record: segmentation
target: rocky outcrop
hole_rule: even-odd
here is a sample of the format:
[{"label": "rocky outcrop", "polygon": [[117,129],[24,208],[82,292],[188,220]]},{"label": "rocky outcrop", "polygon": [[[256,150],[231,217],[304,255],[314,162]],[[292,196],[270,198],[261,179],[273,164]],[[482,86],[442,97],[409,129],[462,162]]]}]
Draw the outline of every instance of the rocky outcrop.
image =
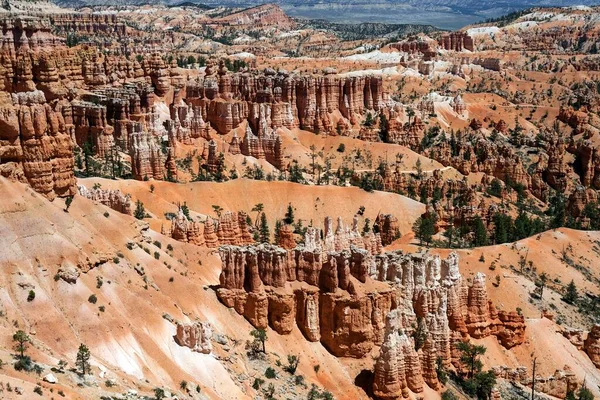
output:
[{"label": "rocky outcrop", "polygon": [[566,328],[564,328],[561,333],[566,338],[579,350],[583,349],[584,343],[584,331],[580,329]]},{"label": "rocky outcrop", "polygon": [[460,94],[458,94],[451,102],[451,104],[450,104],[455,112],[460,115],[464,114],[464,113],[467,109],[467,107]]},{"label": "rocky outcrop", "polygon": [[409,398],[409,390],[417,393],[423,392],[424,386],[421,363],[413,341],[405,330],[405,317],[400,310],[394,310],[388,314],[384,341],[380,350],[380,356],[375,363],[375,374],[373,384],[373,392],[378,398],[388,399]]},{"label": "rocky outcrop", "polygon": [[168,232],[163,230],[163,234],[171,237],[176,240],[190,243],[201,246],[205,244],[204,237],[201,231],[201,223],[188,219],[180,208],[176,217],[171,220],[171,226]]},{"label": "rocky outcrop", "polygon": [[343,77],[332,74],[324,74],[320,76],[302,76],[266,70],[261,74],[230,74],[221,66],[217,75],[215,66],[211,66],[204,77],[188,83],[186,97],[186,103],[201,106],[204,120],[209,122],[220,134],[225,134],[245,120],[249,121],[253,134],[260,138],[281,127],[291,128],[296,127],[321,132],[336,133],[334,127],[328,115],[338,110],[346,120],[356,123],[366,110],[377,110],[383,107],[383,94],[381,77],[372,76],[360,77]]},{"label": "rocky outcrop", "polygon": [[200,246],[206,246],[210,248],[215,248],[221,245],[247,245],[253,243],[254,241],[247,225],[247,214],[243,212],[225,212],[216,219],[208,217],[204,224],[188,218],[180,208],[176,217],[171,220],[171,228],[167,231],[163,229],[162,233],[178,241],[187,242]]},{"label": "rocky outcrop", "polygon": [[[579,386],[576,375],[567,365],[561,370],[557,369],[553,375],[547,376],[536,375],[535,380],[535,388],[537,392],[558,398],[566,398],[567,392],[576,392]],[[497,378],[505,379],[512,382],[517,382],[525,386],[531,387],[533,382],[531,374],[526,367],[521,366],[516,368],[511,368],[503,366],[495,366],[491,368]]]},{"label": "rocky outcrop", "polygon": [[3,175],[27,181],[33,189],[51,199],[57,196],[71,195],[75,193],[75,180],[73,170],[73,147],[68,129],[60,112],[56,111],[51,105],[47,103],[43,92],[39,91],[12,93],[12,99],[0,107],[0,161]]},{"label": "rocky outcrop", "polygon": [[453,32],[444,35],[440,38],[439,43],[440,47],[446,50],[459,51],[465,50],[474,51],[474,47],[473,40],[466,32]]},{"label": "rocky outcrop", "polygon": [[374,225],[373,230],[379,233],[381,237],[381,242],[384,247],[390,244],[400,237],[400,232],[398,220],[396,217],[391,214],[378,214]]},{"label": "rocky outcrop", "polygon": [[[352,226],[346,226],[340,217],[338,217],[335,231],[333,227],[333,219],[330,217],[326,217],[324,222],[323,239],[323,243],[318,245],[326,251],[336,251],[349,250],[351,246],[364,249],[371,254],[376,254],[380,253],[382,249],[381,236],[379,233],[370,232],[365,235],[360,234],[358,223],[358,219],[355,215],[353,219]],[[316,236],[313,232],[310,236]]]},{"label": "rocky outcrop", "polygon": [[140,131],[131,135],[131,147],[130,154],[131,158],[132,174],[135,179],[142,180],[154,179],[161,180],[165,178],[165,158],[161,151],[159,143],[157,143],[157,138],[146,132]]},{"label": "rocky outcrop", "polygon": [[594,325],[591,330],[588,334],[584,342],[583,349],[584,351],[597,368],[600,368],[600,325]]},{"label": "rocky outcrop", "polygon": [[281,226],[279,230],[278,240],[277,245],[287,250],[295,248],[297,245],[295,238],[294,229],[295,228],[291,225],[286,224]]},{"label": "rocky outcrop", "polygon": [[211,340],[212,334],[212,329],[209,323],[196,321],[196,322],[190,324],[186,324],[178,322],[176,334],[174,338],[178,345],[190,348],[193,351],[205,354],[210,354],[212,350],[212,344]]},{"label": "rocky outcrop", "polygon": [[[227,306],[233,308],[257,328],[271,327],[281,334],[289,333],[295,323],[309,341],[320,341],[334,356],[364,357],[377,345],[381,345],[388,338],[396,346],[399,341],[403,341],[412,348],[410,379],[414,387],[422,387],[423,381],[432,387],[437,387],[436,362],[440,356],[445,364],[452,361],[452,342],[470,337],[480,338],[493,335],[507,348],[523,343],[525,325],[522,317],[515,313],[496,312],[487,298],[484,274],[478,275],[471,286],[466,285],[459,273],[457,255],[451,254],[446,261],[427,253],[408,255],[398,252],[375,255],[351,245],[350,250],[326,251],[318,239],[318,233],[308,230],[304,245],[291,250],[265,244],[254,246],[222,246],[219,250],[222,262],[218,297]],[[415,350],[411,333],[419,328],[426,336],[425,347]],[[396,313],[392,320],[401,321],[385,327],[389,312]],[[382,360],[401,356],[382,354]],[[387,371],[390,366],[380,366],[380,371]],[[399,339],[404,333],[408,337]]]},{"label": "rocky outcrop", "polygon": [[125,195],[119,190],[113,190],[97,188],[89,189],[82,185],[78,185],[78,191],[81,196],[100,203],[114,210],[127,215],[133,215],[131,200],[131,195]]}]

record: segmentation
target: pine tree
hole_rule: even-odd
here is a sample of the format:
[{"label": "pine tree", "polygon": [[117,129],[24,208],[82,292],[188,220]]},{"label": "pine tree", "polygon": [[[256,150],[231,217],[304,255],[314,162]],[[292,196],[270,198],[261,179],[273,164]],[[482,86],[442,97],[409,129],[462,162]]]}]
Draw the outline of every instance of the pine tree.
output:
[{"label": "pine tree", "polygon": [[413,226],[413,230],[416,236],[419,240],[420,245],[423,245],[423,241],[428,244],[432,241],[432,237],[435,232],[435,219],[432,217],[419,217],[415,222]]},{"label": "pine tree", "polygon": [[421,160],[422,159],[418,158],[415,165],[415,169],[417,173],[418,178],[422,178],[423,176],[423,172]]},{"label": "pine tree", "polygon": [[274,232],[274,242],[275,244],[279,244],[280,240],[280,235],[282,224],[282,223],[279,219],[277,220],[276,220]]},{"label": "pine tree", "polygon": [[214,177],[217,182],[221,182],[225,180],[225,157],[224,155],[221,151],[219,154],[215,172]]},{"label": "pine tree", "polygon": [[369,111],[366,116],[365,120],[363,123],[364,126],[367,127],[372,127],[374,123],[373,117],[371,113]]},{"label": "pine tree", "polygon": [[460,342],[455,346],[460,352],[460,363],[464,366],[469,369],[469,378],[472,378],[476,373],[481,371],[483,365],[479,358],[480,355],[484,355],[486,351],[486,347],[481,345],[475,345],[468,342]]},{"label": "pine tree", "polygon": [[259,235],[259,239],[261,243],[269,243],[270,239],[270,234],[266,216],[264,212],[261,214],[261,218],[259,231],[260,231]]},{"label": "pine tree", "polygon": [[265,343],[267,339],[267,334],[265,330],[263,329],[255,329],[250,332],[250,335],[254,337],[255,341],[259,341],[261,344],[262,348],[262,352],[265,353],[266,351],[265,347]]},{"label": "pine tree", "polygon": [[388,121],[386,117],[382,112],[379,117],[379,137],[381,141],[385,143],[389,143],[389,125]]},{"label": "pine tree", "polygon": [[289,202],[287,209],[287,211],[285,215],[284,222],[289,225],[293,224],[294,222],[294,211],[293,206]]},{"label": "pine tree", "polygon": [[578,297],[577,287],[576,286],[573,280],[571,280],[571,281],[567,286],[565,291],[565,295],[561,299],[569,304],[573,304],[577,301]]},{"label": "pine tree", "polygon": [[255,212],[257,213],[255,222],[255,226],[258,226],[258,222],[260,215],[264,209],[264,207],[263,203],[258,203],[252,208],[251,212]]},{"label": "pine tree", "polygon": [[494,216],[495,236],[495,243],[498,244],[509,242],[511,237],[512,223],[512,218],[509,216],[502,213],[496,213]]},{"label": "pine tree", "polygon": [[89,362],[91,355],[88,348],[85,344],[81,343],[78,350],[76,361],[76,365],[80,368],[81,372],[84,376],[89,372],[90,366]]},{"label": "pine tree", "polygon": [[366,218],[364,222],[363,230],[362,231],[363,236],[367,234],[371,231],[370,223],[370,219],[368,218]]},{"label": "pine tree", "polygon": [[474,232],[475,236],[474,241],[475,246],[486,246],[488,243],[487,230],[484,224],[482,219],[478,216],[475,219],[475,225]]},{"label": "pine tree", "polygon": [[15,343],[15,349],[19,354],[19,358],[22,359],[26,356],[24,354],[27,349],[29,343],[31,343],[31,339],[29,337],[24,331],[20,330],[18,330],[13,336],[13,340]]},{"label": "pine tree", "polygon": [[64,211],[67,213],[73,201],[74,197],[74,196],[70,195],[72,196],[67,196],[67,198],[65,200],[65,207]]},{"label": "pine tree", "polygon": [[144,205],[140,200],[137,200],[136,203],[136,208],[134,212],[134,217],[137,219],[141,220],[145,218],[146,214],[145,210]]},{"label": "pine tree", "polygon": [[186,218],[187,219],[191,221],[191,218],[189,212],[189,207],[188,207],[186,202],[184,202],[184,204],[180,206],[180,209]]}]

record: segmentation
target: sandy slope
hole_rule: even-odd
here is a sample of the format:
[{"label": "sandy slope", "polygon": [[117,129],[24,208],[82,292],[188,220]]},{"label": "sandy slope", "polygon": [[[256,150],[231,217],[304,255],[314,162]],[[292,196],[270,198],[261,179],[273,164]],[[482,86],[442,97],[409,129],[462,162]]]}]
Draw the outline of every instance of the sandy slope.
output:
[{"label": "sandy slope", "polygon": [[[424,205],[406,197],[391,193],[383,192],[369,193],[356,187],[316,186],[309,186],[287,182],[271,182],[240,179],[224,183],[204,182],[197,182],[185,184],[176,184],[164,182],[114,181],[96,178],[80,179],[80,183],[90,187],[99,182],[103,188],[118,188],[124,192],[131,194],[134,201],[141,200],[149,211],[160,220],[151,220],[152,227],[160,231],[160,224],[164,223],[169,226],[164,216],[164,212],[176,212],[178,203],[186,202],[192,212],[198,215],[215,215],[211,205],[217,205],[228,211],[245,211],[254,218],[256,214],[250,211],[258,203],[262,203],[271,228],[277,218],[282,219],[290,203],[294,206],[296,219],[303,219],[305,226],[312,220],[314,226],[322,227],[324,218],[329,215],[336,220],[337,216],[341,216],[346,224],[350,224],[353,217],[362,204],[365,208],[364,217],[373,221],[379,213],[393,213],[399,220],[402,234],[410,232],[413,223],[424,211]],[[149,184],[155,184],[155,193],[150,193]]]},{"label": "sandy slope", "polygon": [[[61,359],[67,359],[73,365],[77,347],[82,341],[90,347],[96,374],[100,365],[109,370],[106,376],[117,379],[119,393],[131,387],[143,392],[160,385],[176,388],[183,379],[200,385],[203,393],[210,398],[237,399],[252,397],[254,392],[247,386],[236,385],[225,367],[241,374],[254,374],[242,362],[233,360],[227,365],[212,355],[203,355],[178,346],[174,341],[175,327],[161,316],[166,312],[177,320],[189,321],[197,318],[210,321],[218,332],[229,336],[232,351],[242,351],[251,327],[243,318],[220,304],[209,285],[217,284],[220,265],[217,257],[206,250],[173,241],[155,232],[150,233],[151,239],[161,241],[163,251],[149,243],[145,246],[160,253],[160,260],[156,260],[141,248],[127,249],[126,242],[140,235],[140,222],[79,197],[75,199],[68,213],[64,212],[61,199],[50,203],[24,185],[11,183],[1,178],[0,190],[4,195],[0,203],[0,290],[3,315],[0,319],[0,357],[8,362],[14,325],[34,333],[34,347],[30,352],[35,361],[46,365],[46,371]],[[360,390],[349,384],[353,379],[339,361],[328,353],[320,344],[311,344],[302,339],[298,329],[285,338],[269,330],[268,349],[283,357],[292,352],[301,356],[302,360],[299,371],[311,382],[326,386],[339,398],[360,398]],[[81,275],[75,285],[52,279],[60,266],[75,266],[79,260],[93,259],[99,255],[107,255],[109,261]],[[0,371],[0,381],[8,381],[7,374],[30,381],[29,388],[33,387],[34,375],[19,374],[9,367]],[[63,388],[67,394],[77,383],[76,378],[61,375],[55,389]],[[102,389],[92,387],[78,390],[86,398],[98,398],[105,385],[101,384]],[[147,283],[133,268],[138,262],[145,269]],[[37,293],[32,303],[26,300],[30,287]],[[95,305],[88,302],[88,298],[94,292],[99,300]],[[318,378],[311,367],[318,363],[322,366]],[[164,250],[168,243],[175,247],[171,257]],[[112,259],[120,252],[124,254],[117,264]],[[97,289],[97,277],[101,277],[104,283]],[[98,310],[101,304],[106,307],[105,313]],[[94,377],[100,383],[107,378]]]},{"label": "sandy slope", "polygon": [[[220,263],[215,252],[173,241],[153,231],[147,232],[151,239],[161,241],[162,250],[149,243],[142,245],[159,254],[159,261],[139,247],[129,250],[126,243],[139,237],[145,224],[77,196],[68,213],[64,212],[62,199],[50,203],[24,185],[9,182],[1,178],[0,190],[4,195],[0,203],[0,302],[4,316],[0,318],[0,359],[10,360],[11,337],[16,325],[34,333],[34,347],[30,352],[34,359],[48,368],[64,358],[72,365],[78,343],[89,344],[93,357],[95,379],[99,387],[77,388],[78,379],[73,375],[59,375],[59,387],[67,393],[74,389],[85,398],[96,398],[102,393],[132,388],[144,393],[159,385],[175,388],[182,379],[198,384],[209,398],[238,399],[255,396],[249,383],[258,372],[240,358],[251,327],[240,315],[220,305],[211,286],[218,283]],[[560,294],[551,288],[546,289],[543,302],[530,302],[529,294],[533,289],[533,282],[517,272],[520,255],[526,255],[539,273],[543,271],[564,284],[573,278],[581,290],[598,291],[578,270],[561,261],[563,247],[573,260],[597,276],[599,232],[583,232],[561,229],[511,244],[459,250],[461,271],[467,278],[479,270],[487,273],[490,298],[502,309],[521,308],[527,320],[527,342],[507,352],[493,338],[482,341],[489,348],[485,360],[487,365],[530,365],[532,352],[538,356],[540,374],[548,375],[568,364],[582,380],[600,384],[600,373],[590,363],[589,359],[559,334],[560,326],[549,320],[540,318],[540,309],[552,305],[567,325],[589,328],[581,319],[573,318],[573,309],[560,300]],[[284,182],[265,182],[241,180],[220,184],[205,182],[182,185],[154,181],[156,193],[149,193],[149,182],[117,181],[87,179],[82,182],[89,186],[98,181],[106,188],[118,187],[143,201],[155,216],[174,209],[174,203],[186,201],[195,213],[212,213],[211,204],[219,204],[225,209],[249,211],[256,202],[263,202],[270,218],[283,215],[288,202],[293,201],[299,218],[319,220],[326,215],[340,215],[350,219],[359,204],[365,205],[367,216],[373,218],[378,211],[392,212],[400,218],[403,233],[410,229],[410,220],[422,212],[422,205],[397,195],[386,193],[367,193],[356,188],[310,187]],[[338,399],[363,398],[364,392],[352,384],[360,370],[372,367],[372,359],[344,360],[333,357],[318,343],[308,343],[296,328],[290,336],[281,336],[269,330],[268,350],[282,357],[292,353],[301,355],[300,372],[307,380],[328,388]],[[166,312],[177,320],[191,321],[197,318],[210,321],[218,332],[230,337],[230,353],[215,345],[215,355],[202,355],[178,346],[172,339],[176,328],[161,316]],[[88,258],[93,261],[103,255],[108,261],[81,276],[75,285],[52,279],[59,267],[74,266]],[[0,371],[0,381],[17,383],[31,394],[37,377],[18,373],[10,367]],[[418,247],[406,243],[411,235],[406,236],[393,247],[414,252]],[[119,387],[107,390],[102,383],[105,378],[116,378]],[[35,301],[27,302],[26,297],[30,288],[36,291]],[[144,268],[145,278],[133,269],[138,262]],[[96,304],[89,303],[88,298],[93,292],[99,298]],[[493,287],[495,274],[501,276],[501,286]],[[99,365],[107,369],[106,375],[99,377]],[[315,364],[322,366],[318,375],[312,370]],[[164,251],[168,243],[174,247],[173,253]],[[101,288],[96,288],[99,276],[104,283]],[[431,250],[444,254],[449,250]],[[493,261],[497,268],[489,270]]]},{"label": "sandy slope", "polygon": [[[585,380],[597,396],[599,395],[600,371],[595,368],[585,353],[576,349],[561,333],[561,326],[545,318],[541,318],[541,309],[546,309],[555,314],[556,322],[560,319],[565,326],[575,327],[586,330],[590,330],[590,322],[585,320],[576,312],[576,308],[561,301],[561,288],[571,280],[575,282],[580,292],[598,293],[598,286],[585,277],[579,269],[570,266],[561,260],[563,248],[574,262],[590,272],[595,279],[600,278],[600,248],[598,244],[600,240],[600,232],[587,232],[562,228],[513,243],[470,249],[456,250],[459,255],[461,273],[468,278],[479,272],[484,272],[487,276],[489,296],[499,308],[509,310],[521,309],[526,318],[526,343],[509,351],[500,346],[494,338],[487,338],[481,342],[488,348],[485,359],[487,365],[506,365],[512,367],[523,365],[531,368],[532,354],[538,357],[538,371],[543,376],[548,376],[567,365],[576,373],[579,381]],[[531,261],[537,275],[543,272],[549,275],[549,286],[545,289],[543,301],[531,299],[530,293],[536,288],[533,282],[535,275],[529,270],[527,278],[520,273],[519,261],[521,256],[526,257],[527,265]],[[415,252],[417,246],[397,243],[389,248]],[[444,249],[431,249],[444,256],[450,252]],[[501,276],[501,283],[497,288],[494,284],[496,275]],[[490,270],[491,263],[495,263],[495,270]],[[484,261],[479,261],[483,254]]]}]

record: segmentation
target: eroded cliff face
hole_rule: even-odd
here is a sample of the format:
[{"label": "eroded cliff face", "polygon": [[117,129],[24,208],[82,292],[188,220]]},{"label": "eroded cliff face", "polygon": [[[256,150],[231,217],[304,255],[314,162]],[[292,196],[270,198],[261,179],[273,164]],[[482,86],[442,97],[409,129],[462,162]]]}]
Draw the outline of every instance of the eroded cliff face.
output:
[{"label": "eroded cliff face", "polygon": [[[541,376],[536,374],[535,383],[535,391],[559,398],[565,398],[569,392],[576,392],[579,385],[576,375],[567,365],[562,369],[557,369],[554,374],[547,376]],[[518,382],[525,386],[531,387],[533,382],[532,376],[527,367],[510,368],[502,366],[497,366],[492,368],[492,370],[498,378],[506,379],[512,382]]]},{"label": "eroded cliff face", "polygon": [[[230,73],[223,63],[209,65],[204,75],[190,80],[176,65],[157,53],[147,53],[140,57],[128,58],[117,52],[104,52],[93,46],[66,47],[64,39],[51,35],[51,21],[43,17],[26,19],[9,17],[0,21],[3,27],[0,90],[2,94],[0,116],[0,157],[3,175],[30,182],[34,189],[50,197],[75,193],[73,174],[73,148],[78,147],[87,154],[103,159],[124,153],[130,156],[132,176],[137,179],[176,179],[175,147],[177,143],[193,144],[195,139],[211,140],[211,134],[227,134],[244,123],[246,128],[243,136],[234,136],[230,145],[231,151],[266,160],[279,169],[285,168],[282,142],[277,129],[302,127],[317,132],[337,133],[331,115],[338,112],[345,124],[356,124],[366,110],[384,109],[382,77],[343,77],[326,70],[320,75],[300,75],[270,70]],[[115,35],[122,36],[124,28],[112,17],[101,17],[56,15],[56,24],[65,29],[75,26],[82,32],[103,32],[108,26]]]},{"label": "eroded cliff face", "polygon": [[249,121],[252,128],[252,132],[259,137],[268,134],[268,129],[301,127],[315,131],[334,133],[335,129],[328,114],[339,111],[344,118],[355,123],[358,116],[362,116],[366,110],[378,110],[384,107],[382,83],[382,78],[374,76],[358,77],[342,77],[327,71],[320,75],[303,76],[282,71],[278,72],[268,69],[261,72],[229,73],[222,63],[218,67],[213,64],[207,68],[205,76],[189,82],[187,86],[186,98],[191,103],[202,107],[203,117],[221,134],[225,134],[245,120]]},{"label": "eroded cliff face", "polygon": [[107,206],[114,210],[127,215],[133,215],[131,200],[131,196],[123,194],[120,190],[113,190],[97,188],[89,189],[82,185],[78,185],[78,191],[79,195]]},{"label": "eroded cliff face", "polygon": [[75,181],[73,171],[73,147],[69,133],[69,128],[66,124],[63,115],[46,102],[43,92],[32,90],[33,91],[15,93],[0,106],[0,157],[1,161],[0,170],[3,176],[7,176],[29,183],[33,189],[52,199],[56,196],[62,196],[74,194],[75,190]]},{"label": "eroded cliff face", "polygon": [[205,246],[211,248],[215,248],[221,245],[246,245],[254,243],[250,230],[247,224],[247,214],[243,212],[226,212],[216,219],[209,217],[203,223],[187,218],[184,214],[181,208],[176,217],[171,220],[171,227],[167,231],[163,226],[162,233],[178,241],[187,242],[200,246]]},{"label": "eroded cliff face", "polygon": [[597,368],[600,368],[600,325],[594,325],[591,330],[588,334],[585,340],[583,345],[583,349]]},{"label": "eroded cliff face", "polygon": [[[307,235],[306,244],[291,250],[265,244],[254,246],[223,246],[219,248],[222,264],[218,296],[222,303],[235,310],[257,328],[271,327],[280,334],[288,334],[296,325],[308,341],[319,341],[335,356],[363,358],[381,345],[380,356],[375,366],[375,395],[385,398],[400,398],[408,395],[408,390],[418,393],[423,391],[424,383],[437,390],[436,362],[439,357],[447,366],[458,357],[454,345],[457,341],[494,336],[508,349],[524,342],[524,318],[516,313],[498,312],[488,299],[484,274],[477,274],[470,286],[459,274],[457,254],[453,253],[445,260],[429,253],[407,254],[396,252],[374,254],[353,245],[338,251],[325,249],[321,243]],[[413,333],[418,330],[425,338],[422,347],[416,348]]]}]

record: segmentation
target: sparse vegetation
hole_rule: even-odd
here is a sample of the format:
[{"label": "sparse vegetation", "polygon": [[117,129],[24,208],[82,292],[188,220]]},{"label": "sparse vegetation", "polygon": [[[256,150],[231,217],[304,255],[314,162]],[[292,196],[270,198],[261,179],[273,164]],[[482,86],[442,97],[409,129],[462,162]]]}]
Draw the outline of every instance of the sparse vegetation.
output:
[{"label": "sparse vegetation", "polygon": [[90,352],[88,348],[85,344],[81,343],[78,349],[76,360],[76,366],[78,367],[81,374],[83,376],[90,373],[90,366],[89,361],[91,357]]}]

